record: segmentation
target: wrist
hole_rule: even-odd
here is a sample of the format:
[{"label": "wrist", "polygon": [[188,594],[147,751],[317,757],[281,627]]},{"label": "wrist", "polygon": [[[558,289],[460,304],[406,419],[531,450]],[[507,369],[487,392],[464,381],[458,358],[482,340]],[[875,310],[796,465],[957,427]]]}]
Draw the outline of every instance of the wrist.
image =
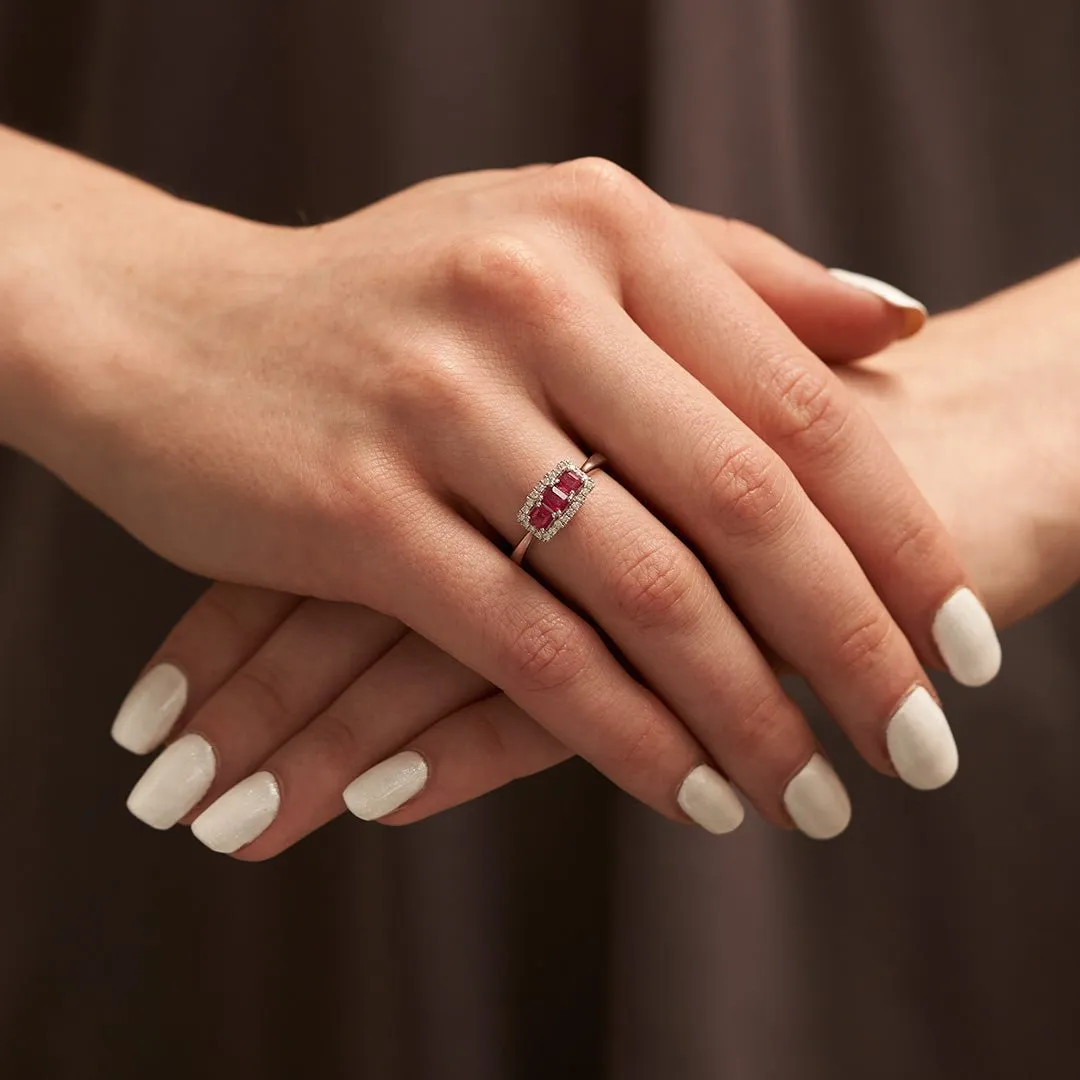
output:
[{"label": "wrist", "polygon": [[[236,232],[265,228],[178,199],[99,165],[46,148],[41,152],[62,160],[50,161],[46,189],[0,200],[0,234],[4,249],[0,264],[0,443],[11,445],[67,479],[88,442],[117,434],[116,427],[137,405],[141,371],[167,364],[186,317],[195,315],[198,299],[213,293],[238,247]],[[59,173],[79,169],[76,190]]]},{"label": "wrist", "polygon": [[[970,569],[999,625],[1008,625],[1034,612],[1073,586],[1080,577],[1080,370],[1074,359],[1080,324],[1068,290],[1080,287],[1080,275],[1075,267],[1056,271],[941,319],[936,343],[937,375],[945,395],[941,412],[946,421],[931,445],[948,448],[951,425],[957,424],[967,445],[961,482],[947,500],[947,523],[959,540]],[[966,366],[970,374],[950,389],[949,369]]]},{"label": "wrist", "polygon": [[73,311],[75,295],[71,262],[45,233],[34,234],[33,223],[21,218],[17,221],[0,221],[4,250],[0,263],[0,443],[31,454],[28,442],[36,425],[49,422],[42,405],[50,396],[49,383],[62,381],[63,354],[58,342],[59,311]]}]

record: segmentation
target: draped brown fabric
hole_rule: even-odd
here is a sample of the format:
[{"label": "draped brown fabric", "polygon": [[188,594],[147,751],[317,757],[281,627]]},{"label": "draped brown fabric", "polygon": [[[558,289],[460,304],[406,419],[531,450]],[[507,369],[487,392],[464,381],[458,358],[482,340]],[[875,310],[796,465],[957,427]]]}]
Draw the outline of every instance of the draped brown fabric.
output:
[{"label": "draped brown fabric", "polygon": [[[114,748],[106,735],[112,712],[144,659],[202,585],[147,552],[33,464],[0,450],[0,851],[0,1074],[13,1080],[108,1080],[236,1077],[407,1080],[715,1080],[896,1080],[1067,1075],[1074,1069],[1080,800],[1076,597],[1006,635],[1006,669],[994,688],[977,693],[941,686],[965,755],[959,779],[942,793],[922,795],[874,776],[821,724],[857,804],[854,826],[841,840],[820,845],[752,823],[721,841],[644,812],[577,762],[405,831],[341,820],[270,864],[242,865],[205,851],[184,830],[155,834],[126,814],[122,800],[144,764]],[[1080,254],[1080,7],[1070,0],[843,0],[363,0],[0,0],[0,120],[61,142],[188,196],[245,215],[292,223],[332,218],[415,180],[450,171],[598,153],[620,160],[674,199],[757,221],[828,262],[892,279],[941,310]]]}]

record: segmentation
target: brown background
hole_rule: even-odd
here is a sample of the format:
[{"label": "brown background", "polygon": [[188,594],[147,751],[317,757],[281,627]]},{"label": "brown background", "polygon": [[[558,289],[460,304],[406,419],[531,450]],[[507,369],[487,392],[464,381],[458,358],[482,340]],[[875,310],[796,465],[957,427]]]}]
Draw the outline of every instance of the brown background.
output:
[{"label": "brown background", "polygon": [[[126,815],[122,800],[142,766],[108,741],[111,714],[140,665],[201,585],[159,561],[29,463],[0,450],[0,975],[0,1076],[29,1080],[224,1077],[698,1080],[895,1080],[1072,1075],[1076,1066],[1079,749],[1076,597],[1006,636],[1006,672],[991,691],[943,690],[965,754],[957,783],[930,797],[876,779],[835,746],[859,812],[842,840],[821,846],[753,824],[723,842],[650,816],[574,764],[422,825],[399,832],[342,820],[274,862],[250,867],[208,853],[183,830],[158,836]],[[826,261],[891,279],[940,308],[962,303],[1080,253],[1080,6],[1068,0],[860,0],[620,0],[0,0],[0,120],[77,148],[195,199],[268,221],[308,222],[336,216],[410,182],[442,172],[598,153],[618,159],[675,199],[755,220]]]}]

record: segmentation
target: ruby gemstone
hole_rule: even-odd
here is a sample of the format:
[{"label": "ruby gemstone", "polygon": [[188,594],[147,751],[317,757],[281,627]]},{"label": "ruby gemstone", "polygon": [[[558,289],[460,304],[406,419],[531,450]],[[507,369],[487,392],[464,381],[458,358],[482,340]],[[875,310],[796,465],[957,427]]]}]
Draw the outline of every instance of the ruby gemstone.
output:
[{"label": "ruby gemstone", "polygon": [[563,492],[552,487],[548,487],[544,491],[541,497],[541,504],[556,513],[565,508],[569,500],[567,496]]},{"label": "ruby gemstone", "polygon": [[574,473],[567,471],[562,473],[555,484],[563,491],[572,494],[580,489],[583,485],[582,480]]},{"label": "ruby gemstone", "polygon": [[546,529],[552,523],[554,516],[552,510],[541,504],[536,504],[530,511],[528,519],[533,528],[540,530]]}]

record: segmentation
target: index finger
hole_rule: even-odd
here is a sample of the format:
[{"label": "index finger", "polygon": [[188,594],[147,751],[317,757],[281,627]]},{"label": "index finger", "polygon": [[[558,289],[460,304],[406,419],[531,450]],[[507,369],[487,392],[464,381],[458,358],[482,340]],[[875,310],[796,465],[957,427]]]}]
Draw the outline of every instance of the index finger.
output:
[{"label": "index finger", "polygon": [[[970,585],[950,536],[864,408],[828,367],[809,352],[732,269],[710,251],[674,217],[671,228],[679,230],[680,245],[652,245],[630,253],[638,270],[624,281],[625,308],[647,335],[718,397],[789,466],[804,491],[845,540],[877,592],[924,662],[945,666],[958,682],[974,687],[989,682],[1000,669],[1001,649],[991,621]],[[628,245],[642,244],[628,234]]]}]

